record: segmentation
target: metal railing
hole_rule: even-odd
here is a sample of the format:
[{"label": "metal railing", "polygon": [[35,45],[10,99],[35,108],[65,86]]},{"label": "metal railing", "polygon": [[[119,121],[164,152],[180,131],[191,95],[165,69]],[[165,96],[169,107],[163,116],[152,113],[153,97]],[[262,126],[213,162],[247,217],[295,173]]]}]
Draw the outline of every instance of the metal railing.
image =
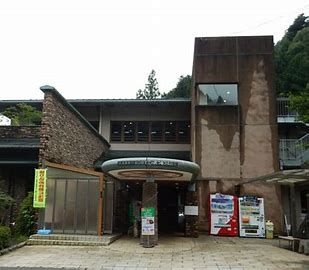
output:
[{"label": "metal railing", "polygon": [[292,165],[299,166],[303,164],[305,162],[309,160],[309,134],[307,134],[302,137],[298,139],[280,139],[279,144],[279,151],[280,158],[283,162],[284,165]]},{"label": "metal railing", "polygon": [[280,117],[295,117],[297,116],[297,112],[293,111],[290,107],[290,102],[288,98],[280,97],[281,98],[277,98],[277,116]]}]

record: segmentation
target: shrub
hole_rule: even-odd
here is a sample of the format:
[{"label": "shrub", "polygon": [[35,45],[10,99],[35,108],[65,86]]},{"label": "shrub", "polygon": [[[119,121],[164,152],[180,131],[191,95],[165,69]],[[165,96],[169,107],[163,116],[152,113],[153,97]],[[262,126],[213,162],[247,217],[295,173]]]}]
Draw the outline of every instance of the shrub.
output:
[{"label": "shrub", "polygon": [[33,192],[29,192],[27,197],[23,200],[20,206],[20,210],[19,210],[16,222],[16,230],[18,234],[29,236],[35,232],[37,220],[37,212],[33,207]]},{"label": "shrub", "polygon": [[5,226],[0,226],[0,249],[2,249],[8,247],[9,245],[10,240],[11,236],[11,232],[9,227]]},{"label": "shrub", "polygon": [[12,197],[11,197],[6,193],[1,190],[1,187],[0,190],[0,224],[3,224],[5,221],[6,216],[9,208],[12,204],[14,201]]}]

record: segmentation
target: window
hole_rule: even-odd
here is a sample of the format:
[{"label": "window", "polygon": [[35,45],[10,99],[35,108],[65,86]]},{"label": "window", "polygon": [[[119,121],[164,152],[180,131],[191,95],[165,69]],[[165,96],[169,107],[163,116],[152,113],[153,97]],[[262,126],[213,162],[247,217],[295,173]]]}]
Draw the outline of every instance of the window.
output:
[{"label": "window", "polygon": [[176,140],[176,122],[172,121],[167,121],[169,122],[165,122],[165,128],[164,133],[165,137],[164,138],[166,142],[175,142]]},{"label": "window", "polygon": [[189,142],[190,140],[190,126],[189,122],[178,122],[178,131],[177,129],[178,135],[178,142]]},{"label": "window", "polygon": [[118,142],[116,141],[121,141],[122,136],[121,133],[122,127],[121,122],[111,122],[111,141]]},{"label": "window", "polygon": [[149,140],[149,122],[137,122],[137,141],[140,142],[148,142]]},{"label": "window", "polygon": [[155,121],[151,122],[145,121],[112,121],[111,124],[111,142],[119,142],[126,143],[124,142],[145,143],[190,143],[190,123],[187,121]]},{"label": "window", "polygon": [[123,125],[124,137],[124,141],[135,141],[135,122],[129,121],[131,122],[124,122]]},{"label": "window", "polygon": [[199,105],[225,106],[228,105],[238,105],[237,84],[199,84],[198,87],[198,97]]},{"label": "window", "polygon": [[163,123],[165,122],[152,122],[151,125],[151,142],[158,142],[163,141]]}]

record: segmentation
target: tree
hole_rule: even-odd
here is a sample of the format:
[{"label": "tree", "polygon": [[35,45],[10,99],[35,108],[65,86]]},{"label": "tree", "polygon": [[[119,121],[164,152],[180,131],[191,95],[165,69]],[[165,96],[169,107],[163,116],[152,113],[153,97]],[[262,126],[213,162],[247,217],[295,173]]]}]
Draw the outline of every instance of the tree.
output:
[{"label": "tree", "polygon": [[191,96],[191,91],[192,79],[190,75],[185,76],[181,75],[177,83],[176,87],[171,90],[167,93],[162,94],[162,98],[166,99],[177,98],[190,98]]},{"label": "tree", "polygon": [[298,31],[302,30],[304,28],[309,26],[308,16],[304,16],[304,13],[302,13],[296,18],[291,26],[290,25],[285,35],[289,40],[293,40],[293,39],[296,35]]},{"label": "tree", "polygon": [[276,83],[276,89],[278,94],[288,96],[289,93],[296,94],[303,91],[309,81],[309,27],[308,16],[304,16],[304,14],[300,14],[294,21],[294,23],[289,27],[284,36],[275,46],[275,61]]},{"label": "tree", "polygon": [[36,125],[40,124],[42,115],[43,114],[34,107],[23,103],[19,103],[15,106],[12,106],[4,110],[2,113],[4,115],[12,120],[12,125],[18,126],[21,125]]},{"label": "tree", "polygon": [[144,90],[139,89],[136,94],[136,98],[139,99],[153,99],[160,98],[161,94],[160,94],[157,80],[155,76],[156,74],[154,70],[152,70],[149,75],[148,78],[148,83],[145,84],[145,86]]},{"label": "tree", "polygon": [[304,92],[299,93],[296,95],[291,94],[289,97],[290,102],[291,106],[292,109],[298,112],[298,116],[299,120],[304,122],[305,123],[309,123],[309,82]]}]

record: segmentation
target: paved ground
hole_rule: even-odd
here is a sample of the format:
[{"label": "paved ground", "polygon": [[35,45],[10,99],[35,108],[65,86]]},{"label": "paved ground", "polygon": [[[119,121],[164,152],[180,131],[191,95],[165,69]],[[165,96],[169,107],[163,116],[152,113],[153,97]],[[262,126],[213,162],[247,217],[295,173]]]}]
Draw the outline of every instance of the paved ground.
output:
[{"label": "paved ground", "polygon": [[45,246],[26,246],[8,254],[0,256],[0,269],[28,269],[103,269],[184,269],[210,269],[214,270],[227,269],[241,270],[280,269],[309,269],[309,256],[307,256],[278,247],[278,240],[272,240],[235,238],[202,236],[197,239],[193,239],[178,237],[164,237],[159,239],[159,245],[153,248],[146,249],[141,247],[136,239],[124,237],[107,247]]}]

